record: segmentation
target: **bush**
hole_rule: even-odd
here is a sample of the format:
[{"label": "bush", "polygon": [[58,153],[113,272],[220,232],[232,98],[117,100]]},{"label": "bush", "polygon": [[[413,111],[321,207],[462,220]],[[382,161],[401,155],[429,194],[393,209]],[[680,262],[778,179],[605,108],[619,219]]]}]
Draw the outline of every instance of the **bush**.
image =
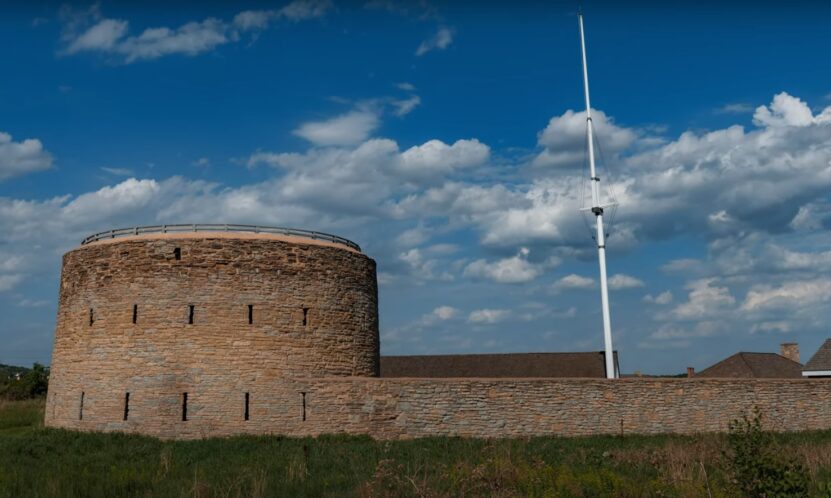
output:
[{"label": "bush", "polygon": [[8,399],[15,400],[29,399],[45,395],[47,391],[49,374],[49,369],[36,362],[31,369],[19,380],[11,379],[4,385],[0,387],[0,396]]},{"label": "bush", "polygon": [[762,415],[757,406],[751,416],[743,415],[741,419],[730,421],[728,439],[730,450],[727,456],[734,482],[746,496],[755,498],[808,497],[809,477],[805,468],[797,462],[784,458],[771,433],[762,430]]}]

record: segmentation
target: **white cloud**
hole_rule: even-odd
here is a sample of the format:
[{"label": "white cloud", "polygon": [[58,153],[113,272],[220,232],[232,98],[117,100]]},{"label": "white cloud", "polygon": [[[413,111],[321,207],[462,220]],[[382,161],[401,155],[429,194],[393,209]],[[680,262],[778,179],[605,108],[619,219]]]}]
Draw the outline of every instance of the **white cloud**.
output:
[{"label": "white cloud", "polygon": [[115,49],[119,40],[125,36],[128,31],[128,21],[113,19],[103,19],[91,27],[76,38],[66,47],[64,52],[68,54],[74,54],[83,51],[110,51]]},{"label": "white cloud", "polygon": [[465,276],[470,277],[488,279],[500,283],[523,283],[531,281],[540,276],[549,265],[531,263],[527,259],[529,252],[528,248],[521,248],[519,252],[515,256],[491,262],[481,259],[475,261],[466,266],[464,273]]},{"label": "white cloud", "polygon": [[52,156],[44,149],[40,139],[26,139],[21,142],[14,142],[11,135],[0,131],[0,181],[13,177],[37,171],[48,169],[52,166]]},{"label": "white cloud", "polygon": [[440,177],[454,170],[468,168],[485,163],[489,158],[491,148],[475,139],[468,140],[458,140],[450,146],[439,140],[431,140],[421,145],[411,147],[402,153],[399,170],[405,175],[412,178],[433,178]]},{"label": "white cloud", "polygon": [[744,114],[749,113],[754,111],[754,107],[752,105],[745,103],[733,103],[731,104],[727,104],[718,109],[717,112],[721,114]]},{"label": "white cloud", "polygon": [[448,306],[441,306],[434,309],[432,315],[436,317],[441,320],[448,320],[454,318],[458,314],[458,310],[452,307]]},{"label": "white cloud", "polygon": [[4,274],[0,276],[0,292],[5,292],[10,290],[18,284],[23,281],[24,276],[17,274]]},{"label": "white cloud", "polygon": [[643,281],[632,276],[621,274],[615,274],[608,279],[608,287],[613,290],[619,290],[636,288],[645,286]]},{"label": "white cloud", "polygon": [[281,19],[285,19],[294,22],[322,17],[333,8],[332,2],[325,0],[296,0],[278,10],[253,10],[243,11],[237,14],[233,20],[233,25],[242,31],[261,30],[267,29],[271,21]]},{"label": "white cloud", "polygon": [[595,281],[591,278],[582,276],[575,274],[571,274],[563,277],[554,283],[552,288],[556,291],[574,289],[589,289],[595,286]]},{"label": "white cloud", "polygon": [[700,320],[716,316],[720,314],[727,309],[731,309],[736,301],[727,287],[721,287],[715,286],[716,280],[711,278],[709,279],[702,279],[694,281],[687,285],[689,292],[687,301],[676,306],[672,311],[672,316],[681,320]]},{"label": "white cloud", "polygon": [[786,282],[778,286],[757,285],[748,292],[742,307],[746,311],[754,311],[785,308],[789,309],[810,307],[831,300],[831,280],[825,279],[799,280]]},{"label": "white cloud", "polygon": [[129,37],[119,44],[118,51],[125,55],[126,62],[130,63],[139,60],[150,60],[173,54],[180,54],[191,56],[210,51],[219,45],[226,44],[230,40],[226,33],[227,27],[222,21],[210,18],[199,22],[189,22],[176,29],[172,29],[165,27],[147,29],[136,37]]},{"label": "white cloud", "polygon": [[760,126],[772,127],[787,126],[807,126],[816,122],[810,109],[805,102],[786,93],[782,92],[775,96],[772,103],[768,106],[760,106],[755,110],[753,118],[754,123]]},{"label": "white cloud", "polygon": [[502,321],[509,317],[511,313],[510,310],[502,309],[479,309],[471,312],[468,317],[468,322],[476,324],[494,324]]},{"label": "white cloud", "polygon": [[[545,149],[532,161],[533,166],[542,167],[552,166],[557,167],[578,167],[582,165],[585,158],[586,111],[576,112],[569,110],[562,115],[551,118],[545,129],[538,134],[538,144]],[[605,153],[614,155],[632,145],[638,139],[638,133],[631,129],[619,127],[602,111],[593,109],[592,119],[597,131],[598,136],[602,137],[602,146]]]},{"label": "white cloud", "polygon": [[373,131],[379,126],[380,122],[378,114],[370,110],[354,110],[344,114],[324,121],[304,123],[292,133],[307,140],[316,146],[337,146],[354,145],[366,140]]},{"label": "white cloud", "polygon": [[130,176],[134,175],[133,171],[127,168],[103,167],[99,168],[105,172],[115,176]]},{"label": "white cloud", "polygon": [[783,321],[767,321],[755,324],[751,327],[751,333],[789,333],[792,329],[790,323]]},{"label": "white cloud", "polygon": [[417,107],[421,104],[421,99],[418,95],[414,95],[405,99],[397,100],[393,100],[391,103],[394,108],[394,114],[399,117],[405,116],[411,112]]},{"label": "white cloud", "polygon": [[448,281],[453,280],[453,275],[447,271],[440,268],[440,262],[438,259],[426,258],[420,249],[415,248],[404,252],[399,255],[399,259],[408,265],[411,277],[418,281],[431,280],[435,280]]},{"label": "white cloud", "polygon": [[297,22],[303,20],[318,18],[323,16],[333,9],[333,3],[329,0],[295,0],[283,7],[278,11],[280,16],[289,20]]},{"label": "white cloud", "polygon": [[452,28],[446,27],[440,27],[436,33],[431,37],[425,40],[421,43],[416,51],[416,56],[421,56],[433,50],[444,50],[453,42],[454,32]]},{"label": "white cloud", "polygon": [[648,303],[652,303],[662,305],[670,304],[673,300],[673,295],[671,291],[667,290],[655,296],[648,294],[643,297],[643,301]]},{"label": "white cloud", "polygon": [[26,308],[31,308],[44,307],[49,305],[50,303],[49,301],[43,300],[22,299],[16,303],[16,306]]},{"label": "white cloud", "polygon": [[714,336],[725,331],[725,327],[723,323],[707,320],[696,323],[691,326],[681,326],[674,324],[661,324],[657,330],[650,334],[649,339],[664,341],[668,340],[672,341],[676,340]]},{"label": "white cloud", "polygon": [[147,28],[136,36],[129,36],[130,24],[126,20],[103,18],[97,5],[85,11],[75,12],[65,8],[62,14],[64,22],[62,38],[64,46],[59,52],[64,55],[71,55],[83,52],[92,52],[118,56],[127,64],[142,60],[150,60],[173,54],[192,56],[211,51],[221,45],[239,41],[241,32],[265,30],[272,20],[281,19],[297,22],[323,16],[333,7],[329,0],[296,0],[277,10],[240,11],[230,22],[214,18],[188,22],[176,28],[163,27]]}]

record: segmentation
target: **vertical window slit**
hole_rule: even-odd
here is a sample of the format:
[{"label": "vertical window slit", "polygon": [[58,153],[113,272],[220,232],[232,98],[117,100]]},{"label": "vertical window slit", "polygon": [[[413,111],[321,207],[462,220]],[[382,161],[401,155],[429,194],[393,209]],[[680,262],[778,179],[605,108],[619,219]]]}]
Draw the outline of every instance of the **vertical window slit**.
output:
[{"label": "vertical window slit", "polygon": [[79,416],[79,420],[83,420],[83,412],[84,404],[85,392],[82,392],[81,395],[80,399]]},{"label": "vertical window slit", "polygon": [[253,324],[253,305],[249,304],[248,307],[248,324]]},{"label": "vertical window slit", "polygon": [[306,421],[306,394],[305,392],[301,392],[302,406],[302,411],[301,413],[302,417],[302,421]]},{"label": "vertical window slit", "polygon": [[249,420],[250,414],[249,410],[250,394],[251,393],[247,392],[245,394],[244,416],[244,420],[247,421]]},{"label": "vertical window slit", "polygon": [[89,326],[93,326],[94,320],[94,312],[93,308],[89,308]]},{"label": "vertical window slit", "polygon": [[188,320],[188,324],[193,324],[194,322],[194,305],[189,305]]},{"label": "vertical window slit", "polygon": [[180,247],[176,247],[175,249],[174,247],[174,256],[175,260],[181,260],[181,249]]},{"label": "vertical window slit", "polygon": [[303,308],[303,313],[302,324],[303,326],[307,326],[308,324],[308,316],[309,308]]},{"label": "vertical window slit", "polygon": [[132,323],[135,324],[137,323],[137,318],[138,306],[139,305],[135,304],[133,306]]},{"label": "vertical window slit", "polygon": [[128,420],[129,412],[129,406],[130,394],[131,393],[127,392],[125,394],[124,407],[123,420],[126,421]]},{"label": "vertical window slit", "polygon": [[184,391],[182,401],[182,421],[187,421],[187,411],[188,393]]}]

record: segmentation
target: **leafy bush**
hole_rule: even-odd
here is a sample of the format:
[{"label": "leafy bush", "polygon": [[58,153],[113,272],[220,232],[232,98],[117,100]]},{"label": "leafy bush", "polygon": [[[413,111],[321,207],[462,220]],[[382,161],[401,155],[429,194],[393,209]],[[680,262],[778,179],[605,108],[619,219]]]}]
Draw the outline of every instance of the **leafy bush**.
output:
[{"label": "leafy bush", "polygon": [[730,421],[728,439],[730,451],[727,455],[734,482],[746,496],[754,498],[808,497],[809,478],[807,470],[797,462],[784,458],[771,433],[763,430],[761,413],[757,406],[751,416],[743,415],[741,419]]},{"label": "leafy bush", "polygon": [[9,379],[4,385],[0,385],[0,397],[13,400],[29,399],[45,395],[47,391],[49,374],[49,369],[38,363],[35,363],[32,368],[25,373],[19,380],[15,379]]}]

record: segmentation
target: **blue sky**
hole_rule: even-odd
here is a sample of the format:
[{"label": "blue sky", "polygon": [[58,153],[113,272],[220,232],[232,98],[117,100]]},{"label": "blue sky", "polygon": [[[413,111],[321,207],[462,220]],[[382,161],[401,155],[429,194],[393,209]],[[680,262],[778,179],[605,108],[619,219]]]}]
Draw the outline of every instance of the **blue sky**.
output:
[{"label": "blue sky", "polygon": [[[290,226],[328,231],[355,240],[379,263],[382,354],[601,350],[602,340],[595,251],[579,211],[584,179],[584,123],[576,3],[460,3],[338,2],[299,0],[287,3],[16,4],[0,20],[0,60],[6,68],[0,90],[0,363],[49,362],[61,256],[89,233],[116,227],[175,222],[230,222]],[[831,6],[807,3],[785,9],[773,3],[703,6],[693,3],[616,5],[587,1],[585,8],[592,97],[604,159],[600,174],[620,204],[608,244],[613,330],[623,372],[678,373],[690,365],[700,369],[736,351],[776,351],[780,342],[799,341],[804,361],[828,335],[831,258],[831,66],[824,62],[831,46],[826,33]]]}]

